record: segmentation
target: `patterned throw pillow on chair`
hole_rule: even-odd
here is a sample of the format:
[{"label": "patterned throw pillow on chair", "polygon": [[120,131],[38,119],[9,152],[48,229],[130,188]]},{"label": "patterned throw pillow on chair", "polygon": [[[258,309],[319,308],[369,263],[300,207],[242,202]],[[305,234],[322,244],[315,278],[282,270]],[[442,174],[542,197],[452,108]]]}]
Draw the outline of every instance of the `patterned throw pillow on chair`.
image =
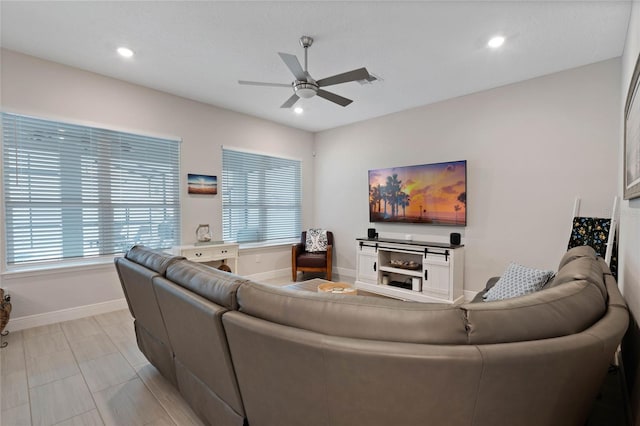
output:
[{"label": "patterned throw pillow on chair", "polygon": [[320,252],[327,251],[328,240],[327,237],[327,231],[322,229],[309,229],[306,233],[306,243],[305,250],[308,252]]},{"label": "patterned throw pillow on chair", "polygon": [[542,289],[547,282],[552,278],[555,272],[548,270],[541,270],[530,268],[514,263],[510,263],[501,277],[496,283],[483,297],[484,301],[490,301],[501,300],[520,296],[535,292]]}]

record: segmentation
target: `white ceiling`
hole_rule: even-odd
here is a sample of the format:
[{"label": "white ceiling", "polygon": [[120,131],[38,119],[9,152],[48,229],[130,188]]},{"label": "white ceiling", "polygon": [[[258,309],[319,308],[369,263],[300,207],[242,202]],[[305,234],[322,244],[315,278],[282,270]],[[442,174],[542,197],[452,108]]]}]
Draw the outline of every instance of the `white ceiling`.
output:
[{"label": "white ceiling", "polygon": [[[632,1],[434,1],[412,2],[348,1],[287,2],[149,1],[68,1],[0,1],[1,47],[21,52],[310,131],[323,130],[603,60],[622,55]],[[355,101],[344,108],[318,97],[300,101],[306,112],[300,116],[279,107],[293,92],[288,88],[240,86],[237,79],[287,83],[295,80],[276,52],[293,53],[303,62],[303,50],[297,41],[301,35],[311,35],[315,40],[309,51],[309,72],[317,79],[364,66],[382,80],[369,85],[352,82],[334,86],[327,89]],[[500,50],[488,50],[485,42],[495,34],[503,34],[508,40]],[[137,53],[130,61],[120,58],[114,50],[124,44]]]}]

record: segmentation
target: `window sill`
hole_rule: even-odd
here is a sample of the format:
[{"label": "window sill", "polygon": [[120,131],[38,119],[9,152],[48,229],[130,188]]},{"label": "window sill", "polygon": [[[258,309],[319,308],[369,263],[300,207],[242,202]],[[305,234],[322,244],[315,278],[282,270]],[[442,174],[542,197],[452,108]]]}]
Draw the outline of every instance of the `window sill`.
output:
[{"label": "window sill", "polygon": [[283,247],[288,247],[299,242],[299,239],[292,239],[290,240],[283,240],[276,242],[271,242],[249,243],[239,243],[239,251],[248,251],[266,249],[276,248]]},{"label": "window sill", "polygon": [[113,268],[114,260],[118,255],[111,257],[103,257],[92,259],[85,259],[74,261],[63,261],[52,263],[35,265],[12,267],[4,271],[0,274],[3,280],[19,279],[27,277],[66,273],[80,271],[104,269]]},{"label": "window sill", "polygon": [[[72,272],[94,270],[102,270],[114,267],[114,258],[124,254],[117,254],[110,257],[102,257],[90,259],[83,259],[75,261],[63,261],[37,265],[19,266],[8,268],[0,273],[3,280],[19,279],[54,274],[62,274]],[[242,243],[238,245],[241,252],[246,252],[281,248],[288,247],[299,242],[299,239],[292,239],[275,242],[249,243]]]}]

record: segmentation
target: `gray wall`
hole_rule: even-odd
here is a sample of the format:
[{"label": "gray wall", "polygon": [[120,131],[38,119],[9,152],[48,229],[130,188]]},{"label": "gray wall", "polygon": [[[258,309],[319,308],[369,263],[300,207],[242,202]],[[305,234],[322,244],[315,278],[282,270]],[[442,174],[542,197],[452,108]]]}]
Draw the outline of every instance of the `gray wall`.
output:
[{"label": "gray wall", "polygon": [[461,232],[466,246],[465,271],[465,290],[479,291],[489,277],[500,274],[511,260],[532,267],[555,269],[567,245],[575,196],[582,197],[582,214],[609,217],[614,197],[618,192],[618,164],[620,60],[614,59],[582,67],[318,133],[315,140],[316,159],[315,172],[315,224],[332,230],[336,238],[337,267],[344,271],[355,270],[356,237],[366,236],[368,221],[368,191],[367,170],[372,169],[467,159],[468,181],[467,206],[469,225],[465,228],[439,227],[424,225],[376,224],[380,235],[400,237],[410,234],[414,239],[448,241],[449,232]]},{"label": "gray wall", "polygon": [[[86,124],[143,134],[182,139],[181,154],[182,200],[182,244],[194,243],[197,224],[210,223],[214,239],[222,239],[221,220],[221,195],[209,197],[188,195],[186,189],[186,176],[189,172],[221,176],[221,145],[303,160],[303,226],[310,226],[313,221],[313,159],[312,154],[313,134],[295,129],[110,78],[2,49],[1,54],[1,85],[0,89],[2,110],[80,124]],[[107,259],[107,264],[75,267],[51,271],[11,274],[3,274],[0,284],[10,289],[13,300],[13,318],[45,313],[87,305],[98,304],[123,297],[111,259]],[[245,275],[268,274],[275,270],[290,271],[290,245],[247,251],[240,255],[239,272]]]}]

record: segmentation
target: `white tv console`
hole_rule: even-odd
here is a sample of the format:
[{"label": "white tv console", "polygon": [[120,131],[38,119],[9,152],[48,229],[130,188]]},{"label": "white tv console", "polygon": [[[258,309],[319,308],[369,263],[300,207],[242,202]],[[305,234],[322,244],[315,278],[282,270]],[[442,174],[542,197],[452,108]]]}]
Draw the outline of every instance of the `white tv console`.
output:
[{"label": "white tv console", "polygon": [[[424,302],[455,303],[463,300],[464,247],[438,243],[407,240],[357,238],[357,249],[356,288],[394,298]],[[419,287],[412,283],[414,278],[419,280]]]}]

